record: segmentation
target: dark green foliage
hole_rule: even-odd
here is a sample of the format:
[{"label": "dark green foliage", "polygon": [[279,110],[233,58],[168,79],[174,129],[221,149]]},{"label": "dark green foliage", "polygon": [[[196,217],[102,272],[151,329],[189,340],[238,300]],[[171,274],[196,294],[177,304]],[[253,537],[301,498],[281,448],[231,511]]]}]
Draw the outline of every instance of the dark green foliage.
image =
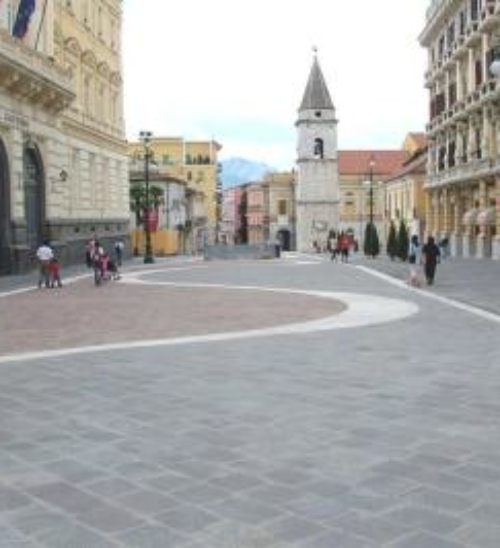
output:
[{"label": "dark green foliage", "polygon": [[397,239],[397,255],[402,261],[406,261],[408,257],[409,238],[408,230],[405,223],[402,219],[400,222]]},{"label": "dark green foliage", "polygon": [[387,254],[393,261],[395,257],[398,256],[398,242],[396,229],[395,225],[393,221],[391,221],[389,231],[387,243]]},{"label": "dark green foliage", "polygon": [[[130,208],[133,213],[135,213],[136,219],[136,226],[143,224],[143,220],[145,216],[147,199],[146,192],[146,187],[144,183],[140,185],[135,185],[130,188]],[[163,196],[163,190],[157,186],[149,185],[149,210],[158,210]]]},{"label": "dark green foliage", "polygon": [[375,258],[380,252],[380,247],[378,235],[376,227],[373,223],[368,223],[365,228],[364,247],[364,251],[365,255]]}]

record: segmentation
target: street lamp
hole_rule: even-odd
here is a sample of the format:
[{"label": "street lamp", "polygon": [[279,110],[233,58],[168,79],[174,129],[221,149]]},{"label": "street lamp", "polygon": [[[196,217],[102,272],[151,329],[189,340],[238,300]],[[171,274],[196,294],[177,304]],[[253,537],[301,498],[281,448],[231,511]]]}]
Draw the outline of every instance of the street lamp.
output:
[{"label": "street lamp", "polygon": [[144,221],[145,243],[144,263],[154,263],[154,260],[151,241],[150,218],[150,200],[149,177],[149,164],[153,154],[149,147],[152,136],[152,132],[148,131],[140,131],[140,139],[144,145],[144,161],[145,183],[145,212]]},{"label": "street lamp", "polygon": [[369,182],[368,180],[369,187],[369,221],[366,226],[365,230],[364,247],[364,253],[368,256],[375,257],[379,252],[379,243],[377,231],[374,222],[374,216],[373,175],[375,165],[375,161],[373,155],[371,155],[369,163]]}]

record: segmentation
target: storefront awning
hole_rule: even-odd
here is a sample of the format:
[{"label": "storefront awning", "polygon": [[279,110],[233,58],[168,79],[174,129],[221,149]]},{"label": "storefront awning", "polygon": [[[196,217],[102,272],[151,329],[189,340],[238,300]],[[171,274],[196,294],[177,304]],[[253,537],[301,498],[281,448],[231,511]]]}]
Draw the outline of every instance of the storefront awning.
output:
[{"label": "storefront awning", "polygon": [[464,216],[463,214],[462,224],[468,226],[475,226],[477,223],[477,218],[479,213],[479,209],[475,208],[474,208],[465,212]]},{"label": "storefront awning", "polygon": [[480,211],[477,217],[477,224],[481,226],[488,226],[496,224],[496,210],[495,206],[490,208],[487,208]]}]

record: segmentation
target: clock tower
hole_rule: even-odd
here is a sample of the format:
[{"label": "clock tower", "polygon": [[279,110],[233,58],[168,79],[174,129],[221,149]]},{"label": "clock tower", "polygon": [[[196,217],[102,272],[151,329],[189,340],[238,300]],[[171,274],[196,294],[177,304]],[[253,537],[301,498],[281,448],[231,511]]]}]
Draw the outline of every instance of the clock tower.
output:
[{"label": "clock tower", "polygon": [[310,251],[315,240],[319,245],[326,245],[330,229],[338,232],[339,214],[339,184],[337,126],[336,112],[315,52],[313,63],[296,122],[297,134],[297,148],[298,180],[296,197],[297,219],[297,250],[304,252]]}]

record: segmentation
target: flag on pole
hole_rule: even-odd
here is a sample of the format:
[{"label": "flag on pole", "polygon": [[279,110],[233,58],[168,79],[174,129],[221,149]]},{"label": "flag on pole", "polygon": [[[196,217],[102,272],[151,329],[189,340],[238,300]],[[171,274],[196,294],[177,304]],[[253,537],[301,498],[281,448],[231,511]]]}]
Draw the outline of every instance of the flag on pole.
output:
[{"label": "flag on pole", "polygon": [[28,31],[30,20],[35,10],[36,6],[36,0],[20,0],[20,2],[15,21],[13,29],[13,36],[20,38],[24,37]]}]

